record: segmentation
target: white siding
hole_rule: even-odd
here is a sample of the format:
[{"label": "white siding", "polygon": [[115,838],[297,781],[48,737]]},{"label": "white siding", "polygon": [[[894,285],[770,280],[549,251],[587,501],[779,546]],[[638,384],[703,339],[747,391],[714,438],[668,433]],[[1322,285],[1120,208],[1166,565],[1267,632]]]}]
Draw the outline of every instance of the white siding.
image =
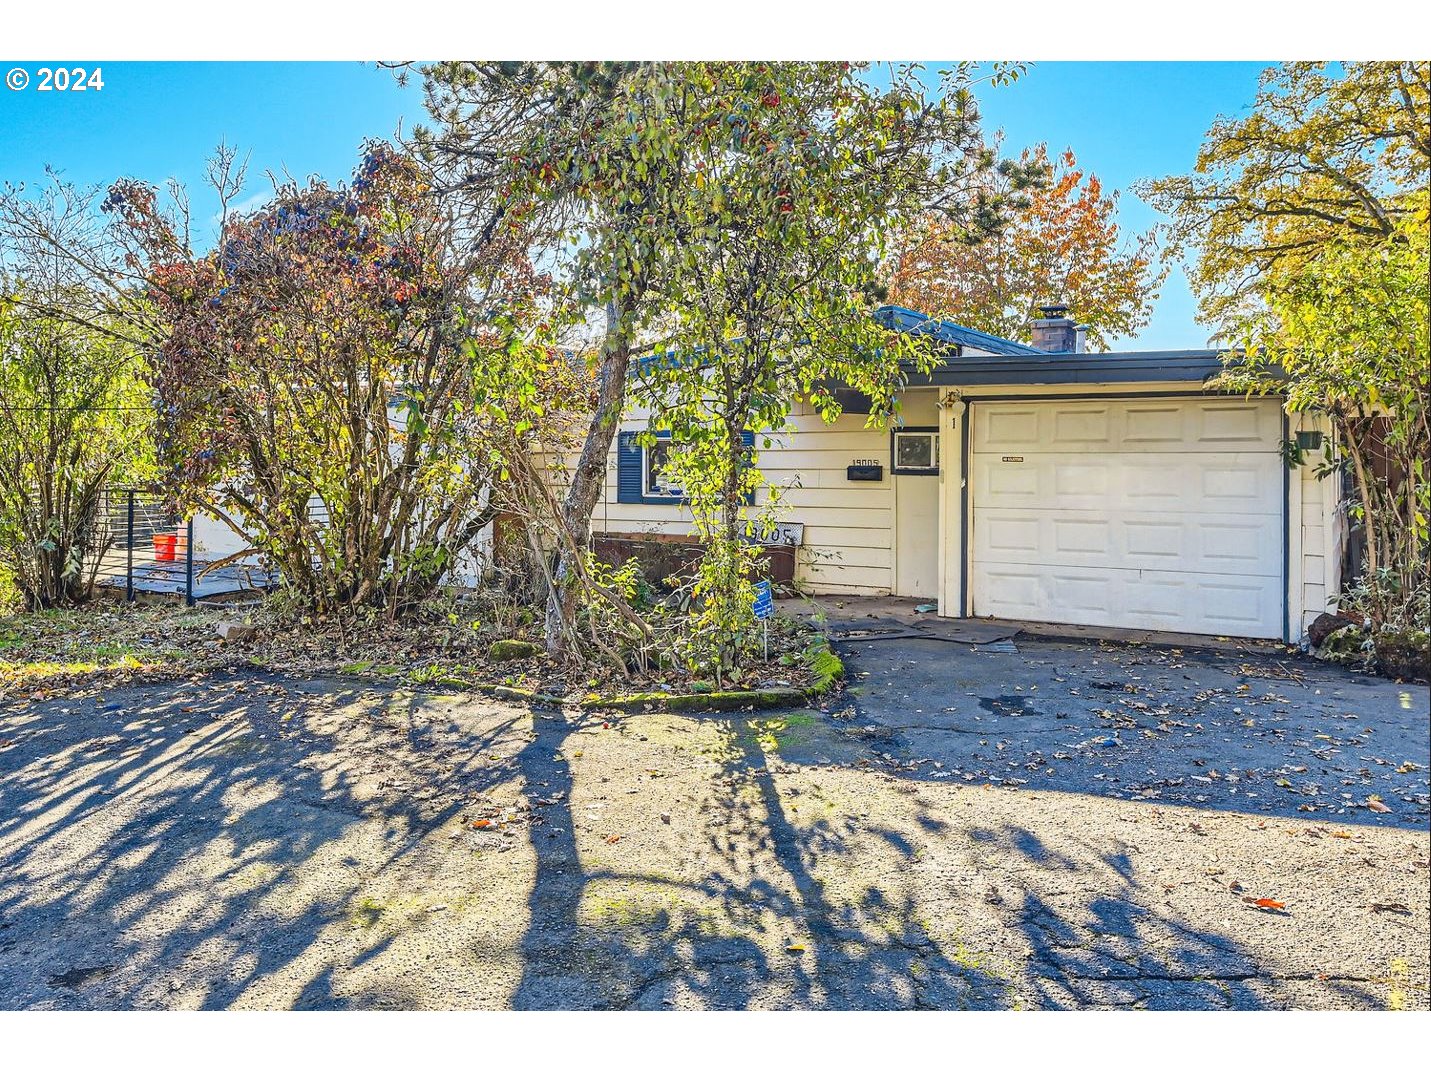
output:
[{"label": "white siding", "polygon": [[[1299,487],[1301,506],[1299,518],[1300,529],[1300,578],[1291,592],[1300,595],[1300,603],[1293,606],[1293,640],[1301,640],[1312,620],[1329,609],[1328,600],[1338,592],[1340,583],[1341,535],[1337,522],[1339,485],[1337,476],[1318,478],[1315,471],[1321,459],[1321,451],[1310,454],[1292,478]],[[1298,418],[1301,429],[1321,431],[1324,437],[1330,436],[1330,429],[1325,419]]]},{"label": "white siding", "polygon": [[[889,472],[889,429],[867,428],[865,415],[844,415],[828,425],[810,406],[801,403],[792,414],[786,431],[770,437],[771,447],[764,447],[765,437],[758,434],[755,441],[759,466],[782,500],[781,520],[804,523],[804,543],[797,555],[797,582],[811,592],[837,594],[886,594],[892,585],[893,485]],[[689,534],[692,530],[690,511],[681,504],[626,504],[617,502],[617,463],[614,449],[608,453],[605,487],[592,524],[596,532]],[[849,482],[846,469],[854,460],[863,458],[878,459],[886,468],[881,482]],[[638,409],[620,425],[621,432],[645,429],[646,419]],[[757,492],[757,506],[766,503],[768,492]]]}]

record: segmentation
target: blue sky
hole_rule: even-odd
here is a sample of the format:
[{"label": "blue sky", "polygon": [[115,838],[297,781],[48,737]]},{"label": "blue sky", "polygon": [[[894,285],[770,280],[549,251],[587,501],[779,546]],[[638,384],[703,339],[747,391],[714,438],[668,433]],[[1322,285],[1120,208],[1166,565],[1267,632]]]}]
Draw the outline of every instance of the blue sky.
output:
[{"label": "blue sky", "polygon": [[[196,225],[207,223],[217,207],[201,195],[204,160],[221,139],[251,154],[249,192],[257,196],[267,189],[266,170],[347,179],[365,136],[385,137],[424,118],[418,87],[398,88],[392,74],[369,65],[337,61],[318,63],[103,63],[103,90],[78,93],[36,92],[37,62],[24,63],[33,80],[25,91],[0,90],[0,182],[39,182],[48,163],[79,184],[106,183],[123,174],[160,182],[173,175],[191,188]],[[1001,88],[983,87],[979,95],[987,129],[1004,129],[1008,151],[1045,140],[1054,151],[1067,146],[1111,188],[1125,190],[1135,179],[1189,170],[1204,133],[1216,115],[1243,113],[1254,98],[1261,63],[1113,62],[1048,62],[1035,65],[1017,83]],[[1136,340],[1118,341],[1119,348],[1164,349],[1204,345],[1207,332],[1194,322],[1194,301],[1179,270],[1166,283],[1152,322]],[[1156,223],[1157,215],[1130,193],[1123,194],[1120,222],[1139,231]]]}]

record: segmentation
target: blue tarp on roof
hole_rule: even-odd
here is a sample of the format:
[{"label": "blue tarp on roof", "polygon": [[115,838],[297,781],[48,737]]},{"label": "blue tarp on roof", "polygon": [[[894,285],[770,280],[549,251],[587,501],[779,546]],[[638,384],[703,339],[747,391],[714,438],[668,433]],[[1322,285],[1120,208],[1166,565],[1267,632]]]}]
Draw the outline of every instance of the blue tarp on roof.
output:
[{"label": "blue tarp on roof", "polygon": [[886,305],[875,311],[874,316],[881,323],[892,330],[930,336],[941,342],[968,347],[996,354],[1012,356],[1025,355],[1040,355],[1046,352],[1030,346],[963,326],[948,320],[937,321],[922,313],[895,305]]}]

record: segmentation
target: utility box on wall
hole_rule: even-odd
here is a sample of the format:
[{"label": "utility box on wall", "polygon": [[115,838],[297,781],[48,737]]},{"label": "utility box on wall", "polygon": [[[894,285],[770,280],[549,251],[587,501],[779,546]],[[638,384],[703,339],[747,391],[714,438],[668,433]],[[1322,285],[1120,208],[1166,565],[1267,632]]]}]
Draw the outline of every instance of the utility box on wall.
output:
[{"label": "utility box on wall", "polygon": [[862,461],[847,466],[847,480],[852,481],[877,482],[882,481],[884,468],[882,464],[874,462]]}]

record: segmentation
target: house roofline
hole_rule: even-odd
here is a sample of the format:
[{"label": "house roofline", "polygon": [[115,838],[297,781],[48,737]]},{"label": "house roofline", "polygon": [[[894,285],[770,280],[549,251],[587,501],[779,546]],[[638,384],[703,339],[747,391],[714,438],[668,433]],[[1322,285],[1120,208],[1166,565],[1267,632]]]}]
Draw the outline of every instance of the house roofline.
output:
[{"label": "house roofline", "polygon": [[961,348],[967,346],[1005,356],[1038,355],[1044,352],[1022,343],[945,320],[936,320],[921,312],[897,305],[885,305],[874,311],[873,315],[877,321],[892,330],[931,338],[939,342]]},{"label": "house roofline", "polygon": [[1000,356],[966,355],[944,361],[929,373],[921,373],[910,367],[908,386],[970,386],[1012,384],[1088,384],[1168,381],[1202,383],[1224,370],[1220,352],[1213,350],[1176,350],[1094,354],[1042,353],[1038,355]]}]

